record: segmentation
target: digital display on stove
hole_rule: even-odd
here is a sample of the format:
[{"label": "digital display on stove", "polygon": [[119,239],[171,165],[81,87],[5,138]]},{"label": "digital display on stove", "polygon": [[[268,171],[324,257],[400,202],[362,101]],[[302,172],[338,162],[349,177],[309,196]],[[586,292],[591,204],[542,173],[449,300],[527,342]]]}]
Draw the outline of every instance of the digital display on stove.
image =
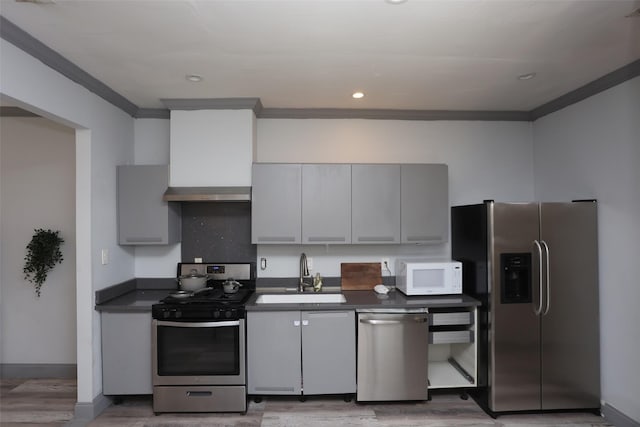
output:
[{"label": "digital display on stove", "polygon": [[210,274],[224,274],[225,272],[225,266],[223,265],[208,265],[207,268],[207,273]]}]

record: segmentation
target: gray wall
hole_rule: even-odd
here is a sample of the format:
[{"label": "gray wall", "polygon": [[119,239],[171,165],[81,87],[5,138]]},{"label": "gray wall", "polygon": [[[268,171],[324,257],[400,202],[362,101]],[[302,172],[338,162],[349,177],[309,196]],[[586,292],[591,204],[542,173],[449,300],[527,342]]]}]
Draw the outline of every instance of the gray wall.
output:
[{"label": "gray wall", "polygon": [[[75,201],[75,131],[43,118],[14,118],[2,117],[0,121],[0,238],[2,246],[0,261],[0,363],[4,365],[43,364],[75,364],[76,360]],[[41,290],[41,297],[37,298],[33,285],[24,279],[23,268],[26,248],[36,228],[58,230],[65,241],[61,248],[65,260],[51,270]]]},{"label": "gray wall", "polygon": [[637,366],[640,359],[640,311],[637,306],[640,301],[640,276],[637,271],[640,249],[640,76],[536,121],[533,126],[534,136],[535,193],[537,199],[554,201],[578,198],[596,198],[599,203],[599,224],[602,392],[603,400],[640,423],[640,371]]}]

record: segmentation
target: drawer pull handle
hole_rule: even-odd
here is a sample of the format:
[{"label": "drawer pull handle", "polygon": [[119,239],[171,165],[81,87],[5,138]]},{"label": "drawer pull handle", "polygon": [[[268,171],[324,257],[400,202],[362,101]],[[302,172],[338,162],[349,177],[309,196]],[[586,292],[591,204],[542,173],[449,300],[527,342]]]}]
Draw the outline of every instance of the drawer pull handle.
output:
[{"label": "drawer pull handle", "polygon": [[212,396],[212,392],[210,391],[187,391],[186,394],[187,396],[192,397],[208,397]]}]

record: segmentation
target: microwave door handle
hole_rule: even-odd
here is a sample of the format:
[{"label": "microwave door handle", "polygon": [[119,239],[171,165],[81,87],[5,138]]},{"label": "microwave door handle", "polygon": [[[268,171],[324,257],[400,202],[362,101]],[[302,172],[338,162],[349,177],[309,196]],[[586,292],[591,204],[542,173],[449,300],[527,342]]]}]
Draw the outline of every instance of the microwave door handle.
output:
[{"label": "microwave door handle", "polygon": [[546,294],[546,299],[544,312],[542,314],[543,316],[548,314],[550,306],[550,269],[549,265],[550,261],[549,248],[546,242],[543,240],[541,242],[544,249],[546,261],[545,266]]},{"label": "microwave door handle", "polygon": [[539,302],[538,307],[533,309],[536,316],[538,316],[542,313],[543,295],[543,263],[542,248],[540,243],[538,240],[534,240],[533,243],[536,247],[539,262],[538,265],[538,278]]}]

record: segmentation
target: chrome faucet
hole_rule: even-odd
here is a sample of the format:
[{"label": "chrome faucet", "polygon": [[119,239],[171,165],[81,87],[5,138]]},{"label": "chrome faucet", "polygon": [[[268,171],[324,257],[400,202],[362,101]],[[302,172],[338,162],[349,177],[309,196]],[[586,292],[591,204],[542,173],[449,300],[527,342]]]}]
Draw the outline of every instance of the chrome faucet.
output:
[{"label": "chrome faucet", "polygon": [[313,286],[304,282],[304,277],[309,277],[309,270],[308,265],[307,258],[305,253],[301,253],[299,266],[300,266],[299,273],[300,271],[299,281],[298,292],[304,292],[305,287]]}]

